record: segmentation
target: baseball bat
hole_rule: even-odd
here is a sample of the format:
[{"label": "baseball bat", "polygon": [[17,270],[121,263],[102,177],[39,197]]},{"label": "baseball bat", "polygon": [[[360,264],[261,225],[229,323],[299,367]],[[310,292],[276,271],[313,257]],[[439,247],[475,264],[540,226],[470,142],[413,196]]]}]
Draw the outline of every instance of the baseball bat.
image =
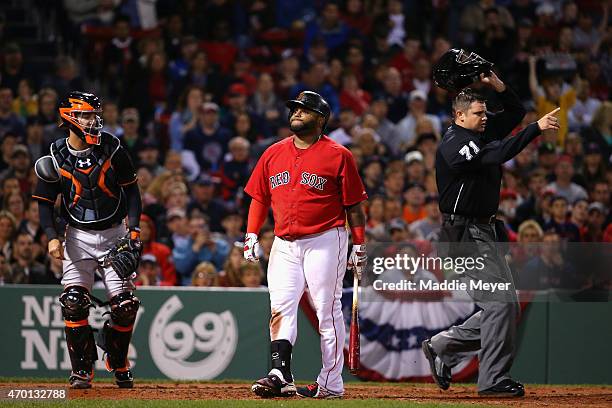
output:
[{"label": "baseball bat", "polygon": [[349,344],[348,367],[350,372],[354,374],[360,369],[360,335],[358,317],[358,302],[359,282],[356,271],[354,271],[353,296],[351,322],[350,327]]}]

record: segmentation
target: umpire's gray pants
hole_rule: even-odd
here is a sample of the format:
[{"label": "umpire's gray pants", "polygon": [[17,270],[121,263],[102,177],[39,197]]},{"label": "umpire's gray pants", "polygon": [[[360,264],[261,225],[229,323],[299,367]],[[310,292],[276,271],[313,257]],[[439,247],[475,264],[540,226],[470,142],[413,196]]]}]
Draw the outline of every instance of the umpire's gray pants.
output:
[{"label": "umpire's gray pants", "polygon": [[461,325],[455,326],[432,337],[431,342],[433,349],[447,366],[454,367],[461,357],[457,353],[480,350],[479,359],[478,391],[482,391],[495,385],[507,378],[514,359],[516,336],[516,320],[519,310],[516,292],[509,267],[502,253],[495,244],[496,236],[494,226],[490,224],[470,224],[467,229],[474,243],[472,245],[478,256],[484,257],[484,269],[467,272],[461,279],[469,284],[469,280],[480,280],[493,283],[510,283],[510,290],[492,293],[488,291],[472,290],[467,292],[482,310],[473,315]]}]

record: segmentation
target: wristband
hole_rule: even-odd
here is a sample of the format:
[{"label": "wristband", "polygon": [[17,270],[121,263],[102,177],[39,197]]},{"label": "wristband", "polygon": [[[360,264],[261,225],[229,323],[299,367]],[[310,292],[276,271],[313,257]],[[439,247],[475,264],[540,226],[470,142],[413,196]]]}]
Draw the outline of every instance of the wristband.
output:
[{"label": "wristband", "polygon": [[351,231],[353,244],[360,245],[364,243],[365,241],[365,227],[363,226],[353,226],[355,227],[351,227]]}]

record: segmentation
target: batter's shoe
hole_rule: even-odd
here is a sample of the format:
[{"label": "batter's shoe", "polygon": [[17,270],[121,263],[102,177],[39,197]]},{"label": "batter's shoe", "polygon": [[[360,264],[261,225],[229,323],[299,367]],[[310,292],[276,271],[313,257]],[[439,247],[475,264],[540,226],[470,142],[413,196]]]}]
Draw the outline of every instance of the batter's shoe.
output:
[{"label": "batter's shoe", "polygon": [[263,398],[286,397],[290,397],[296,395],[296,388],[294,383],[285,381],[284,377],[280,370],[276,369],[272,369],[269,374],[265,377],[256,381],[252,386],[251,389],[253,393]]},{"label": "batter's shoe", "polygon": [[520,383],[511,379],[505,379],[496,385],[485,390],[477,392],[480,396],[495,397],[507,398],[508,397],[523,397],[525,393],[524,386]]},{"label": "batter's shoe", "polygon": [[75,372],[72,371],[70,376],[69,381],[71,388],[76,389],[88,389],[92,387],[93,373],[88,373],[83,370],[79,370]]},{"label": "batter's shoe", "polygon": [[447,390],[450,386],[452,378],[450,369],[437,355],[434,351],[430,339],[422,341],[422,350],[430,365],[430,369],[434,380],[437,385],[443,390]]},{"label": "batter's shoe", "polygon": [[305,387],[297,387],[297,395],[304,398],[325,399],[338,399],[344,396],[341,394],[334,393],[321,386],[315,382],[315,383],[308,385]]}]

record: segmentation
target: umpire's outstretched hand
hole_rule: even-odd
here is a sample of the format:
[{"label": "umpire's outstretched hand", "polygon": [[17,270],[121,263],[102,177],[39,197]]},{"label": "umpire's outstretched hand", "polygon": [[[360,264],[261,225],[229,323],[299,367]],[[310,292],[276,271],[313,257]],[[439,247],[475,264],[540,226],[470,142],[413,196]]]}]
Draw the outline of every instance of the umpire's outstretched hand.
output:
[{"label": "umpire's outstretched hand", "polygon": [[559,119],[555,116],[560,110],[559,106],[557,108],[545,115],[537,121],[537,123],[541,131],[552,129],[555,130],[559,130]]}]

